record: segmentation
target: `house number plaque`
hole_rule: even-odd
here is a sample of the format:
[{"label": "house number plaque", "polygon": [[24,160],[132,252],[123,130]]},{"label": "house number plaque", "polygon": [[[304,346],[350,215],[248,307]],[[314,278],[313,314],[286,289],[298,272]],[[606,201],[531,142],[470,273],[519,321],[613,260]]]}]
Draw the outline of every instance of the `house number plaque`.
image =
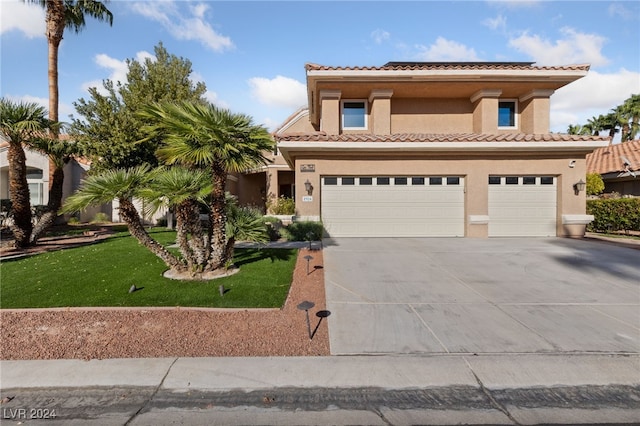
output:
[{"label": "house number plaque", "polygon": [[315,164],[301,164],[300,167],[300,172],[315,172]]}]

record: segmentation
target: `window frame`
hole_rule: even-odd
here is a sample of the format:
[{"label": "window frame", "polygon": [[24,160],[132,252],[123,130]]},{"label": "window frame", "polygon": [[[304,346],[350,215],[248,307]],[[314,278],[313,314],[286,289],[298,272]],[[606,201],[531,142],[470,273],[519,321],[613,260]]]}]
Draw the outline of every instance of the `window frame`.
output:
[{"label": "window frame", "polygon": [[[498,99],[498,129],[517,129],[519,124],[518,115],[519,115],[518,106],[518,99]],[[513,104],[513,125],[501,126],[500,123],[500,103],[509,103]]]},{"label": "window frame", "polygon": [[[340,101],[340,110],[341,128],[344,130],[368,130],[368,101],[365,99],[345,99]],[[364,118],[363,116],[364,122],[364,127],[349,127],[345,126],[345,116],[344,112],[346,103],[362,103],[364,108]]]}]

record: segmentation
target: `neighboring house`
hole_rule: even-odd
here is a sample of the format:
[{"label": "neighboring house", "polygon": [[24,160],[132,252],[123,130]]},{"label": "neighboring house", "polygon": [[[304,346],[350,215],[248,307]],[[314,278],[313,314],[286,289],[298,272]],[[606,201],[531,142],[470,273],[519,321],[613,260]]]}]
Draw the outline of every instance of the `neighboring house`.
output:
[{"label": "neighboring house", "polygon": [[[25,147],[27,170],[27,178],[30,194],[31,207],[45,205],[49,202],[49,190],[52,182],[53,166],[46,155]],[[90,166],[84,159],[73,159],[65,165],[64,170],[65,176],[63,190],[63,200],[76,191]],[[9,174],[8,151],[8,142],[2,137],[0,137],[0,199],[9,199]],[[89,221],[102,209],[98,208],[92,208],[78,214],[81,221]],[[108,213],[108,206],[104,206],[102,210]]]},{"label": "neighboring house", "polygon": [[329,236],[399,237],[406,236],[488,237],[497,236],[581,236],[592,217],[585,215],[586,191],[577,189],[575,184],[586,179],[586,155],[595,149],[608,145],[608,138],[550,133],[550,96],[558,89],[586,75],[589,65],[550,66],[538,67],[528,63],[449,63],[391,62],[379,67],[338,67],[306,64],[308,107],[291,116],[274,134],[284,162],[274,155],[270,166],[238,178],[253,181],[260,188],[250,197],[241,195],[247,190],[239,187],[242,201],[285,195],[291,190],[295,196],[297,220],[322,221]]},{"label": "neighboring house", "polygon": [[604,193],[610,193],[614,192],[624,195],[640,196],[640,140],[635,140],[611,145],[599,148],[587,155],[586,160],[587,173],[597,173],[601,175],[605,185]]}]

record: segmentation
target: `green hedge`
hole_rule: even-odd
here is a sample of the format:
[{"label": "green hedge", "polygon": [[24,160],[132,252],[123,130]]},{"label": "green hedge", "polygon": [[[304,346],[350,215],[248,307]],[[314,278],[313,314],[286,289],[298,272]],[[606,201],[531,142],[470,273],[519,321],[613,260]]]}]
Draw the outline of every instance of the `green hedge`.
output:
[{"label": "green hedge", "polygon": [[280,229],[280,233],[289,241],[314,241],[321,240],[323,235],[323,227],[321,222],[304,221],[300,222],[294,222]]},{"label": "green hedge", "polygon": [[640,198],[622,198],[618,199],[607,199],[587,200],[587,214],[594,215],[594,221],[587,226],[587,230],[593,232],[622,231],[640,231]]}]

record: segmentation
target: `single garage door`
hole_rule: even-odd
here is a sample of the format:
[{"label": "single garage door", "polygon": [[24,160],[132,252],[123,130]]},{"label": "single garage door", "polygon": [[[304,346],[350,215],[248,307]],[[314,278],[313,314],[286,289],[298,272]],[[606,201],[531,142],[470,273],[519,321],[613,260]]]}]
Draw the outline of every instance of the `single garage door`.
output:
[{"label": "single garage door", "polygon": [[557,206],[557,178],[550,176],[489,176],[488,202],[489,218],[489,236],[501,237],[506,236],[556,236]]},{"label": "single garage door", "polygon": [[459,176],[409,176],[405,177],[377,176],[326,176],[322,178],[321,199],[321,213],[323,224],[329,235],[335,237],[401,237],[464,236],[464,178]]}]

